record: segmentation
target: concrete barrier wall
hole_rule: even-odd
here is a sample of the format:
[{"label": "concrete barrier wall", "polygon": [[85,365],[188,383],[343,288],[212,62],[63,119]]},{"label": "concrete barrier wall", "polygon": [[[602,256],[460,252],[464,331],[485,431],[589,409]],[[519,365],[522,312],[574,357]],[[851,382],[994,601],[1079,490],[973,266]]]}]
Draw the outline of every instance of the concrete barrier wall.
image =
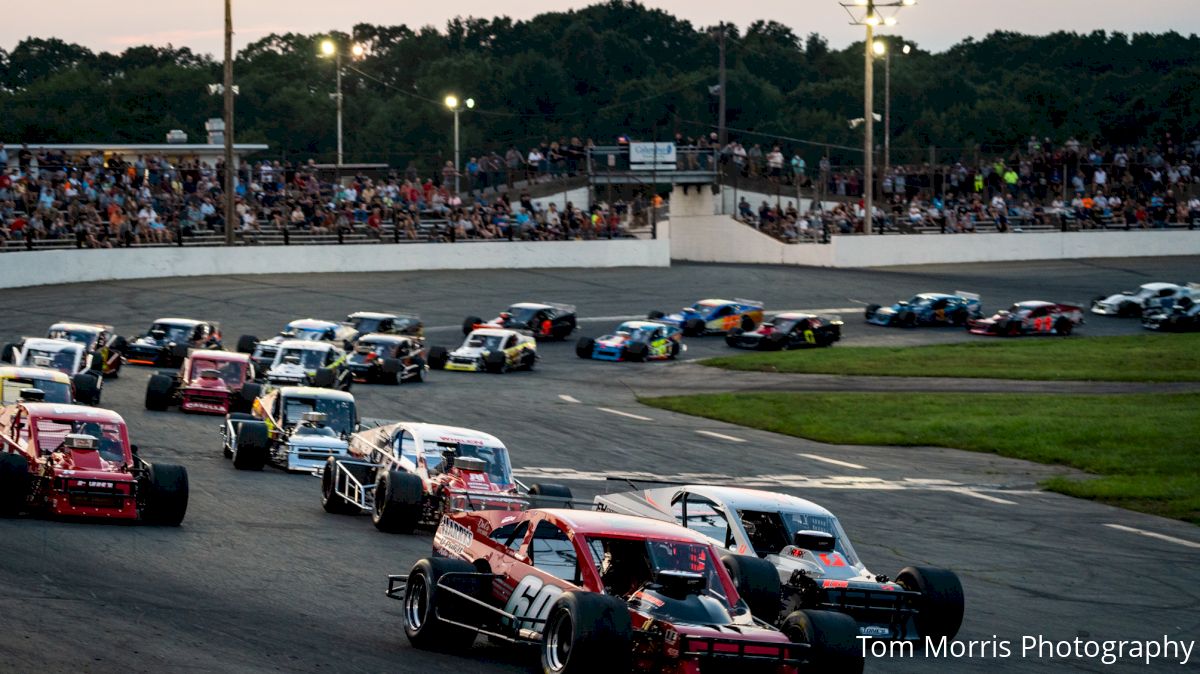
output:
[{"label": "concrete barrier wall", "polygon": [[450,244],[403,244],[307,246],[189,247],[13,252],[0,255],[0,288],[110,280],[188,276],[246,274],[403,271],[457,269],[532,268],[666,267],[670,265],[669,228],[663,223],[658,240],[519,242],[477,242]]},{"label": "concrete barrier wall", "polygon": [[845,268],[998,261],[1187,255],[1200,255],[1200,232],[1182,231],[1096,232],[952,235],[835,236],[830,244],[784,244],[726,216],[673,218],[672,258],[685,261],[787,264]]}]

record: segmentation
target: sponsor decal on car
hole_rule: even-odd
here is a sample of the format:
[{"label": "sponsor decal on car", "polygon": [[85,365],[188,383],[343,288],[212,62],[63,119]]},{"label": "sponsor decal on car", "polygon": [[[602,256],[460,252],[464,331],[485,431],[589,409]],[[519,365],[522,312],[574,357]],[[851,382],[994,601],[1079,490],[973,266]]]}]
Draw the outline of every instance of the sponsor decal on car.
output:
[{"label": "sponsor decal on car", "polygon": [[444,516],[433,538],[433,548],[449,556],[457,557],[462,555],[473,542],[473,533],[466,527]]}]

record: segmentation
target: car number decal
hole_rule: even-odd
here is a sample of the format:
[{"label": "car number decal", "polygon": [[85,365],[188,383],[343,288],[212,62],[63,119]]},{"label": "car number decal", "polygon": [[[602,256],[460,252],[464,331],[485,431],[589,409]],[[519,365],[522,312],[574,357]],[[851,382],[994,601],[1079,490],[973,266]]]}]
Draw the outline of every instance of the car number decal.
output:
[{"label": "car number decal", "polygon": [[544,628],[545,622],[530,622],[530,620],[539,620],[544,621],[558,596],[564,592],[563,588],[550,584],[546,584],[544,580],[536,575],[530,574],[521,580],[513,592],[506,605],[504,610],[519,618],[530,619],[525,621],[518,620],[515,629],[528,628],[541,632]]}]

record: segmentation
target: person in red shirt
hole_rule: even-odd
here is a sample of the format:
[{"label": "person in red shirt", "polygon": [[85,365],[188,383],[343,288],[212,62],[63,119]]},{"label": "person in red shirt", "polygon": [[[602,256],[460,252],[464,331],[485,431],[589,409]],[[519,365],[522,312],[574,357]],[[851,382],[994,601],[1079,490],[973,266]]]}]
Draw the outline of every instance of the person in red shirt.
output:
[{"label": "person in red shirt", "polygon": [[377,239],[381,237],[381,221],[382,223],[381,213],[379,208],[374,208],[367,219],[366,224],[373,236]]}]

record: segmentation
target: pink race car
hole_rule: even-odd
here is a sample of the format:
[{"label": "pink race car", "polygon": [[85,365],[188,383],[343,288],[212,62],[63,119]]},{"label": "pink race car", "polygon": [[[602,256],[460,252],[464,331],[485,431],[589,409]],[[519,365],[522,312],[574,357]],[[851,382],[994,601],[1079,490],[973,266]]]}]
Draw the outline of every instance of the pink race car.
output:
[{"label": "pink race car", "polygon": [[968,329],[972,334],[1001,336],[1048,335],[1069,336],[1075,328],[1083,323],[1083,309],[1077,306],[1040,301],[1024,301],[1013,304],[1009,309],[1000,311],[989,318],[975,319],[968,321]]}]

